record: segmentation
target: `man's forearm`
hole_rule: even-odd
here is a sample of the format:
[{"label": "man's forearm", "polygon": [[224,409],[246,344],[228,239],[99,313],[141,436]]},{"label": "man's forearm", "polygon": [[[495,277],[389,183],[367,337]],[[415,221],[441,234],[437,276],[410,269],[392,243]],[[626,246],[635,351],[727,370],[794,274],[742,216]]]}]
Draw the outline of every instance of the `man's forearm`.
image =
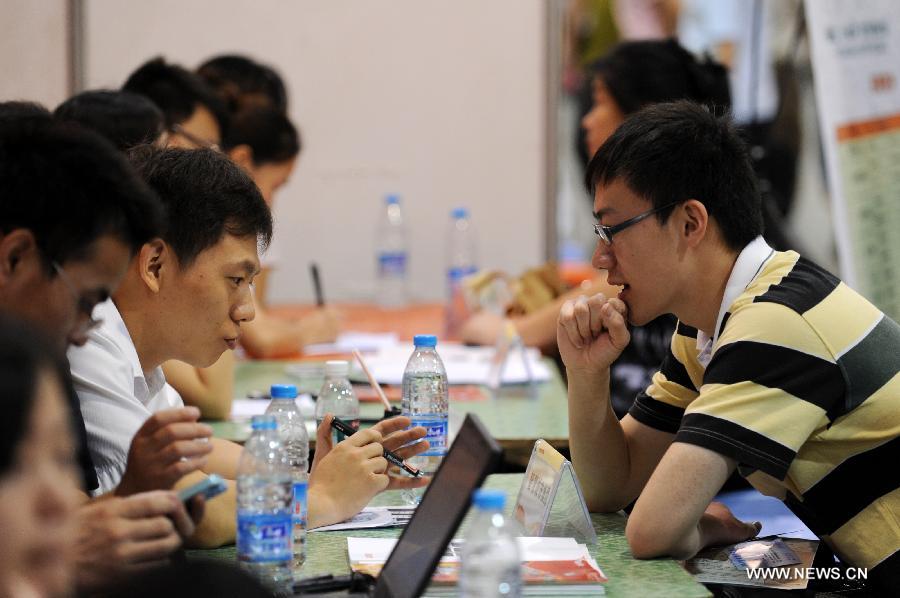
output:
[{"label": "man's forearm", "polygon": [[570,449],[573,463],[584,492],[589,509],[593,511],[616,511],[624,507],[634,498],[627,492],[630,466],[627,442],[622,428],[611,406],[609,398],[609,370],[605,374],[592,377],[569,372],[568,386]]}]

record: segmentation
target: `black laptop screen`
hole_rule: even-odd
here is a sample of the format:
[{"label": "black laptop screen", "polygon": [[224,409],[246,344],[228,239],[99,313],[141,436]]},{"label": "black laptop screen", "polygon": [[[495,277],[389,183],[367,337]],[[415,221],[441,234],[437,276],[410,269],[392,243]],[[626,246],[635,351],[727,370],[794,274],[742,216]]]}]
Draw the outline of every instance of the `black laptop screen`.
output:
[{"label": "black laptop screen", "polygon": [[378,597],[413,598],[422,593],[446,548],[459,526],[469,507],[472,493],[496,467],[501,455],[501,450],[476,417],[470,414],[466,418],[453,443],[425,493],[420,504],[407,525],[378,578],[374,594]]}]

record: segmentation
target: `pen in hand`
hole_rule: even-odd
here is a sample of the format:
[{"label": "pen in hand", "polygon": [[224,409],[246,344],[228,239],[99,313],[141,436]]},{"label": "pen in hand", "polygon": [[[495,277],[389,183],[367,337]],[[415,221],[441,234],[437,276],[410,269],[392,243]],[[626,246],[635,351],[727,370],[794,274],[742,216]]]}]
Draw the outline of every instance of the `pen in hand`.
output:
[{"label": "pen in hand", "polygon": [[[395,453],[385,448],[383,451],[384,458],[390,463],[400,468],[413,477],[419,477],[422,475],[420,470],[414,468],[408,465]],[[353,435],[357,430],[345,422],[334,416],[331,422],[331,427],[348,437]]]}]

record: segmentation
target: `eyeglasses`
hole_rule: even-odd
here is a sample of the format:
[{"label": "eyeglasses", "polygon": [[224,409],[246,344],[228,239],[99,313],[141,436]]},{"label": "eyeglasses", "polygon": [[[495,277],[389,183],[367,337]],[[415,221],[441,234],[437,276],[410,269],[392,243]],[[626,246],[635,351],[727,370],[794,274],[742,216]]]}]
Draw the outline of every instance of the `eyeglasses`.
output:
[{"label": "eyeglasses", "polygon": [[79,332],[85,333],[97,327],[102,323],[102,319],[94,319],[93,314],[95,303],[89,299],[81,295],[77,288],[61,266],[55,260],[50,263],[70,293],[77,306],[79,313],[87,314],[88,318],[79,329]]},{"label": "eyeglasses", "polygon": [[676,205],[682,202],[676,201],[660,207],[649,210],[625,221],[616,225],[610,226],[605,226],[598,223],[594,224],[594,233],[607,245],[611,245],[612,241],[614,235],[643,220],[659,212]]},{"label": "eyeglasses", "polygon": [[218,152],[222,151],[221,150],[220,146],[216,143],[200,137],[189,132],[179,124],[174,124],[169,127],[169,133],[180,135],[193,144],[201,148],[208,149]]}]

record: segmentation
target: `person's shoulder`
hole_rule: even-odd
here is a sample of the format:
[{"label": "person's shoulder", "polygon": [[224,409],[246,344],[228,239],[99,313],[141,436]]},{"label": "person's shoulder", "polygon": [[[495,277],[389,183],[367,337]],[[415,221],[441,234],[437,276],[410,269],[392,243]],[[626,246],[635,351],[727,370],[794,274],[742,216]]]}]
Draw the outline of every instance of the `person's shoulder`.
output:
[{"label": "person's shoulder", "polygon": [[126,390],[133,382],[133,368],[121,338],[121,333],[114,328],[115,323],[104,319],[100,326],[89,332],[87,342],[81,347],[72,346],[67,351],[73,382],[80,395],[85,386],[120,386]]}]

